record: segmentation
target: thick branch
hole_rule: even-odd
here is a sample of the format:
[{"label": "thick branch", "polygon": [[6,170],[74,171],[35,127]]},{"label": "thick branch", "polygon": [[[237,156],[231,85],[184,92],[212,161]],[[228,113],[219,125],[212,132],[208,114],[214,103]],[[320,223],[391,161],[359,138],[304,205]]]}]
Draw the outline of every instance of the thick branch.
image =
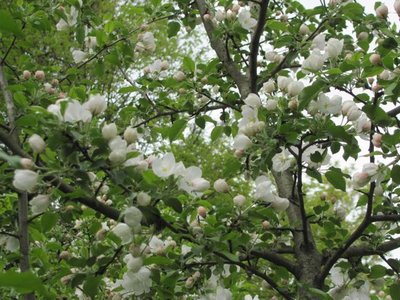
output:
[{"label": "thick branch", "polygon": [[293,299],[291,295],[286,291],[280,288],[277,284],[271,277],[264,273],[259,271],[251,266],[248,265],[242,262],[232,260],[222,253],[215,251],[214,250],[214,254],[219,257],[223,258],[226,262],[227,263],[239,266],[240,267],[248,272],[257,276],[263,279],[275,290],[286,299],[291,300],[289,299]]},{"label": "thick branch", "polygon": [[272,251],[258,251],[254,250],[250,252],[250,256],[251,255],[255,257],[264,259],[275,264],[279,266],[285,267],[286,269],[297,277],[298,273],[298,269],[296,265],[292,262],[284,258],[283,256],[276,253]]},{"label": "thick branch", "polygon": [[208,13],[208,8],[205,0],[195,0],[198,8],[206,31],[210,41],[211,47],[213,48],[221,62],[222,62],[228,73],[232,78],[239,89],[240,93],[242,97],[246,97],[250,90],[247,78],[240,71],[237,66],[230,58],[224,42],[215,36],[214,31],[214,25],[212,20],[208,20],[204,19],[204,15]]},{"label": "thick branch", "polygon": [[256,28],[252,37],[251,45],[250,46],[249,67],[250,85],[250,89],[252,93],[257,93],[257,58],[259,50],[260,38],[263,32],[266,21],[266,16],[269,0],[262,0],[259,13],[258,22]]},{"label": "thick branch", "polygon": [[[21,255],[20,262],[20,271],[23,272],[29,271],[30,267],[29,262],[29,244],[28,221],[28,196],[26,192],[22,192],[24,193],[19,194],[18,207],[18,213],[19,235],[20,251]],[[24,296],[24,300],[34,300],[35,296],[32,292]]]},{"label": "thick branch", "polygon": [[393,117],[397,116],[400,112],[400,105],[399,107],[395,107],[395,108],[387,112],[388,115],[392,117]]},{"label": "thick branch", "polygon": [[13,101],[12,96],[9,90],[8,91],[8,86],[7,81],[5,77],[4,69],[2,64],[0,64],[0,88],[1,88],[6,105],[9,124],[9,126],[11,129],[12,134],[10,136],[12,139],[17,140],[17,135],[15,134],[16,130],[15,123],[15,114],[16,116],[15,107]]},{"label": "thick branch", "polygon": [[381,255],[387,252],[400,248],[400,238],[397,238],[383,243],[379,245],[375,248],[373,249],[372,250],[370,246],[353,246],[348,249],[347,250],[342,256],[344,258],[358,257],[362,256],[377,255]]}]

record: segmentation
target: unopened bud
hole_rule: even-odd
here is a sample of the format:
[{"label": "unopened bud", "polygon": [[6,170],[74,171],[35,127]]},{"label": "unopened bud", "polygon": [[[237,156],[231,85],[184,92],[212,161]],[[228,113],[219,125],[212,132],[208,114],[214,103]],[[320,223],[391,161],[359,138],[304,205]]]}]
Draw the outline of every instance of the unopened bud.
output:
[{"label": "unopened bud", "polygon": [[35,76],[36,79],[41,81],[44,80],[45,76],[45,75],[44,71],[40,70],[39,70],[37,71],[36,71],[34,76]]},{"label": "unopened bud", "polygon": [[31,75],[31,72],[27,70],[24,70],[23,73],[23,78],[26,80],[30,79]]},{"label": "unopened bud", "polygon": [[206,218],[207,214],[207,211],[205,207],[201,206],[199,207],[198,207],[197,211],[198,215],[204,218]]}]

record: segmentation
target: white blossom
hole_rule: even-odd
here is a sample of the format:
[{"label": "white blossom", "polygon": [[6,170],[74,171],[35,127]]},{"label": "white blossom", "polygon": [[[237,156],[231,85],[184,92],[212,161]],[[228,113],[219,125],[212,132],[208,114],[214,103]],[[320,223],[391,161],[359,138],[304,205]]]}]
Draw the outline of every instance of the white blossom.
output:
[{"label": "white blossom", "polygon": [[146,32],[142,35],[141,40],[141,41],[143,45],[144,49],[150,52],[154,52],[156,47],[155,40],[154,36],[152,32]]},{"label": "white blossom", "polygon": [[265,106],[268,111],[272,111],[276,109],[277,109],[278,105],[278,101],[274,99],[268,99],[266,102]]},{"label": "white blossom", "polygon": [[136,229],[140,229],[141,222],[143,215],[141,211],[137,208],[133,206],[132,206],[125,209],[122,214],[124,218],[124,222],[129,226],[132,228]]},{"label": "white blossom", "polygon": [[262,106],[261,100],[257,94],[251,93],[244,99],[244,103],[251,107],[256,108],[258,108]]},{"label": "white blossom", "polygon": [[257,24],[257,20],[251,17],[251,14],[249,10],[243,9],[239,12],[238,16],[238,20],[241,26],[245,29],[249,31],[254,29],[254,28]]},{"label": "white blossom", "polygon": [[274,171],[278,172],[282,172],[286,170],[291,166],[293,161],[293,157],[290,154],[286,149],[284,149],[279,153],[275,154],[273,158],[272,159],[272,167]]},{"label": "white blossom", "polygon": [[314,49],[311,54],[304,60],[302,64],[302,68],[303,72],[307,74],[310,71],[314,72],[319,70],[323,67],[325,59],[324,57],[318,49]]},{"label": "white blossom", "polygon": [[246,150],[252,146],[252,142],[246,135],[242,134],[237,134],[234,139],[233,148],[237,150]]},{"label": "white blossom", "polygon": [[237,206],[243,206],[246,200],[245,196],[241,195],[236,195],[233,199],[233,203]]},{"label": "white blossom", "polygon": [[85,123],[91,121],[92,117],[92,116],[91,112],[84,108],[82,104],[79,101],[75,100],[70,100],[67,105],[64,115],[64,121],[66,122],[73,123],[81,121]]},{"label": "white blossom", "polygon": [[45,150],[46,144],[42,138],[38,135],[37,134],[33,134],[28,140],[28,142],[33,151],[37,153],[41,153]]},{"label": "white blossom", "polygon": [[117,127],[115,123],[111,123],[109,124],[105,124],[102,129],[102,135],[106,140],[110,140],[114,139],[117,135],[118,131]]},{"label": "white blossom", "polygon": [[156,254],[161,254],[165,252],[165,248],[166,248],[164,241],[155,236],[153,236],[150,241],[149,244],[150,249],[151,253]]},{"label": "white blossom", "polygon": [[29,205],[31,206],[32,213],[35,215],[42,213],[47,209],[50,204],[49,197],[49,196],[44,194],[40,194],[36,196],[29,201]]},{"label": "white blossom", "polygon": [[229,185],[227,183],[224,179],[219,179],[215,181],[213,186],[216,191],[220,193],[225,193],[229,191],[230,189]]},{"label": "white blossom", "polygon": [[144,192],[139,192],[136,198],[137,198],[137,204],[140,206],[148,206],[150,204],[151,200],[151,196]]},{"label": "white blossom", "polygon": [[316,105],[316,107],[321,113],[328,114],[339,115],[342,107],[342,100],[341,96],[336,95],[331,98],[329,98],[326,94],[322,93],[321,93],[318,98]]},{"label": "white blossom", "polygon": [[208,181],[202,178],[202,171],[199,167],[193,166],[191,166],[180,172],[181,175],[178,181],[178,188],[185,191],[189,193],[196,192],[201,192],[209,188],[210,184]]},{"label": "white blossom", "polygon": [[131,255],[133,254],[127,254],[124,258],[123,260],[126,264],[129,271],[134,272],[134,273],[139,271],[143,265],[143,261],[141,257],[135,257]]},{"label": "white blossom", "polygon": [[278,84],[278,88],[282,90],[283,91],[287,91],[289,85],[293,80],[292,78],[283,76],[278,76],[277,82]]},{"label": "white blossom", "polygon": [[19,190],[24,191],[32,191],[35,186],[36,186],[38,179],[39,175],[35,172],[30,170],[22,169],[18,169],[14,171],[14,173],[13,186]]},{"label": "white blossom", "polygon": [[105,96],[98,94],[94,94],[96,95],[90,95],[89,100],[83,104],[83,108],[84,108],[89,111],[94,115],[98,115],[102,113],[106,110],[107,106],[107,104]]},{"label": "white blossom", "polygon": [[94,36],[88,36],[86,37],[85,38],[85,46],[90,49],[92,49],[96,47],[97,45],[97,38]]},{"label": "white blossom", "polygon": [[311,48],[314,49],[324,50],[325,46],[325,34],[317,34],[319,35],[315,36],[312,42]]},{"label": "white blossom", "polygon": [[154,174],[161,178],[166,178],[173,174],[175,169],[176,164],[174,155],[171,153],[166,153],[163,158],[156,158],[152,163],[152,167]]},{"label": "white blossom", "polygon": [[300,94],[304,88],[304,84],[302,82],[298,81],[293,81],[289,83],[287,87],[288,95],[294,97],[292,96],[296,96]]},{"label": "white blossom", "polygon": [[71,49],[72,56],[75,63],[77,64],[82,62],[87,58],[88,54],[88,53],[85,52],[80,50],[73,49],[72,51]]},{"label": "white blossom", "polygon": [[339,40],[335,38],[330,38],[327,43],[326,48],[325,46],[325,51],[327,54],[329,58],[336,58],[342,53],[344,41],[343,40]]},{"label": "white blossom", "polygon": [[275,82],[271,79],[269,80],[263,84],[262,90],[266,93],[270,93],[274,91],[275,89]]},{"label": "white blossom", "polygon": [[151,272],[148,268],[144,267],[141,267],[138,272],[135,272],[129,271],[124,274],[122,282],[122,286],[126,292],[131,292],[135,295],[138,296],[149,292],[152,285],[152,281],[150,277],[151,276]]},{"label": "white blossom", "polygon": [[111,230],[114,234],[120,238],[123,245],[131,242],[133,238],[133,235],[131,229],[127,224],[123,223],[119,223]]}]

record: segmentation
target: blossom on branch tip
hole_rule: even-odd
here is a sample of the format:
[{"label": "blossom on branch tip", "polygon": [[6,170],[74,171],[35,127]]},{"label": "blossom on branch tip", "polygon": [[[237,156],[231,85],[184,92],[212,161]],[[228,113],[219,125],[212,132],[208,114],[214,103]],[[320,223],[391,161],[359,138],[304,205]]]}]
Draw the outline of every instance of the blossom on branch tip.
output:
[{"label": "blossom on branch tip", "polygon": [[106,110],[107,106],[106,97],[99,94],[94,94],[96,95],[91,95],[89,96],[89,100],[83,104],[83,108],[89,111],[94,115],[98,115],[102,113]]},{"label": "blossom on branch tip", "polygon": [[48,207],[50,205],[49,196],[44,194],[40,194],[36,196],[29,201],[29,205],[31,206],[32,214],[36,215],[39,214],[43,213]]},{"label": "blossom on branch tip", "polygon": [[28,142],[33,151],[37,153],[41,153],[44,152],[46,145],[46,144],[42,138],[38,135],[37,134],[33,134],[28,140]]},{"label": "blossom on branch tip", "polygon": [[127,224],[123,223],[119,223],[111,230],[113,234],[114,234],[120,238],[121,240],[122,246],[131,242],[133,238],[132,230],[131,229]]},{"label": "blossom on branch tip", "polygon": [[273,158],[272,159],[272,169],[277,172],[282,172],[290,168],[294,160],[293,156],[285,149],[281,149],[283,150],[279,153],[275,154]]},{"label": "blossom on branch tip", "polygon": [[19,190],[28,192],[32,191],[35,186],[36,186],[39,176],[37,173],[31,170],[22,169],[18,169],[14,171],[14,173],[13,186]]},{"label": "blossom on branch tip", "polygon": [[84,108],[82,104],[79,101],[75,100],[69,100],[64,115],[64,120],[65,122],[74,123],[81,121],[85,123],[90,122],[92,118],[92,116],[91,112]]},{"label": "blossom on branch tip", "polygon": [[176,163],[174,155],[172,153],[168,153],[163,156],[163,158],[155,158],[153,162],[152,163],[152,169],[155,175],[156,175],[161,178],[166,178],[174,174],[175,168]]},{"label": "blossom on branch tip", "polygon": [[245,29],[249,31],[253,30],[256,25],[257,25],[257,21],[256,19],[251,17],[251,15],[250,11],[246,9],[242,9],[239,13],[238,16],[238,20],[241,26]]}]

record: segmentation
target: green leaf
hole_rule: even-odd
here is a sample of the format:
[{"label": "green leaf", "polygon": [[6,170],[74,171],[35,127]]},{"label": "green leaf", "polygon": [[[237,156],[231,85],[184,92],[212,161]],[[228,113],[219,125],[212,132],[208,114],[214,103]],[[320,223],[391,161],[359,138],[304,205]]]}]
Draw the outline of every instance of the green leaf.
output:
[{"label": "green leaf", "polygon": [[363,17],[363,14],[364,10],[363,6],[357,3],[348,3],[342,7],[342,10],[343,14],[351,19],[359,19]]},{"label": "green leaf", "polygon": [[99,289],[99,287],[101,283],[101,277],[96,277],[90,276],[86,278],[86,279],[83,286],[83,290],[85,293],[85,294],[89,296],[93,299],[95,299],[95,297]]},{"label": "green leaf", "polygon": [[197,117],[195,120],[195,124],[201,128],[202,129],[206,128],[205,127],[206,120],[205,119],[203,116],[199,116],[201,117]]},{"label": "green leaf", "polygon": [[340,171],[336,171],[339,170],[335,168],[331,168],[330,170],[325,173],[325,176],[330,183],[336,188],[341,190],[345,192],[346,190],[346,183],[344,178],[344,174]]},{"label": "green leaf", "polygon": [[21,36],[22,32],[20,27],[13,17],[8,11],[4,10],[0,10],[0,31],[8,33],[11,33],[17,36]]},{"label": "green leaf", "polygon": [[194,72],[195,70],[195,62],[189,57],[184,57],[183,60],[183,69],[189,72]]},{"label": "green leaf", "polygon": [[391,172],[391,177],[394,183],[395,182],[396,184],[400,184],[400,167],[399,165],[395,165],[392,169]]},{"label": "green leaf", "polygon": [[320,173],[321,172],[319,172],[315,169],[308,168],[306,172],[306,174],[310,176],[311,177],[315,178],[318,182],[322,183],[322,177]]},{"label": "green leaf", "polygon": [[42,231],[45,232],[46,232],[52,229],[57,223],[59,219],[59,217],[57,214],[50,212],[48,212],[41,216],[41,223]]},{"label": "green leaf", "polygon": [[382,45],[382,46],[387,49],[394,49],[398,47],[398,45],[397,41],[393,38],[391,37],[386,38],[383,42]]},{"label": "green leaf", "polygon": [[370,274],[370,278],[374,278],[375,279],[383,277],[386,273],[386,268],[384,266],[380,265],[374,265],[371,269]]},{"label": "green leaf", "polygon": [[166,198],[168,199],[163,199],[163,201],[166,205],[170,207],[177,212],[180,213],[182,212],[182,205],[180,201],[176,198]]},{"label": "green leaf", "polygon": [[4,273],[0,273],[0,287],[4,287],[13,288],[17,290],[17,292],[25,293],[30,292],[36,291],[44,295],[45,291],[43,284],[40,279],[30,272],[16,273],[18,272],[6,272]]},{"label": "green leaf", "polygon": [[187,123],[187,121],[183,119],[179,119],[174,122],[172,126],[169,130],[169,134],[168,135],[171,142],[177,139],[178,137],[183,131],[184,130]]},{"label": "green leaf", "polygon": [[316,80],[312,85],[305,88],[303,90],[299,96],[299,110],[305,109],[313,99],[315,99],[325,86],[325,82],[320,80]]},{"label": "green leaf", "polygon": [[382,108],[376,105],[368,104],[361,108],[374,123],[378,123],[381,125],[388,125],[390,124],[392,120]]},{"label": "green leaf", "polygon": [[396,284],[391,285],[389,289],[390,293],[390,295],[392,298],[393,299],[400,299],[400,283],[394,283]]},{"label": "green leaf", "polygon": [[218,126],[214,127],[214,128],[211,133],[211,140],[214,141],[221,137],[223,133],[224,129],[225,128],[221,126]]},{"label": "green leaf", "polygon": [[143,264],[146,265],[156,264],[157,265],[170,265],[174,262],[172,260],[166,257],[160,256],[153,256],[145,258]]},{"label": "green leaf", "polygon": [[177,35],[178,31],[179,33],[180,28],[180,24],[177,22],[172,21],[174,22],[169,22],[167,26],[168,26],[167,33],[169,38],[173,37],[173,36]]},{"label": "green leaf", "polygon": [[119,89],[118,93],[123,94],[125,94],[135,92],[138,90],[135,86],[129,86],[127,87],[123,87]]}]

